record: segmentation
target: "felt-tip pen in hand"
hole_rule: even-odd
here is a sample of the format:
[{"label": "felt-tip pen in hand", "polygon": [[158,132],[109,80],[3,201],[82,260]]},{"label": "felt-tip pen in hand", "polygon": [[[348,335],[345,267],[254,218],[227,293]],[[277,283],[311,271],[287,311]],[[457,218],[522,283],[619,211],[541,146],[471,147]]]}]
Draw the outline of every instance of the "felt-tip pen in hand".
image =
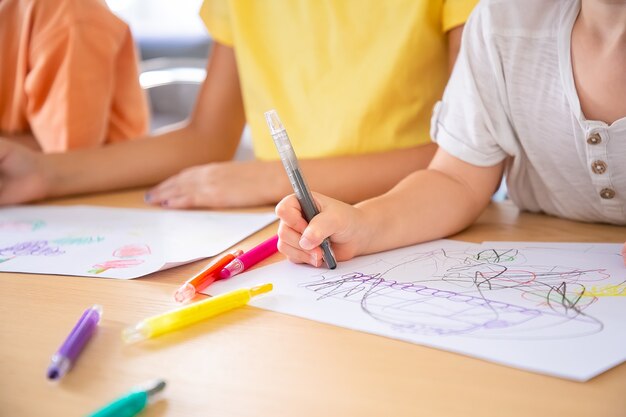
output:
[{"label": "felt-tip pen in hand", "polygon": [[[265,113],[265,117],[272,137],[290,181],[293,189],[302,209],[304,216],[309,223],[319,212],[315,204],[311,193],[300,170],[296,155],[293,149],[286,131],[275,110],[271,110]],[[335,269],[337,264],[332,250],[328,238],[323,240],[320,246],[322,250],[324,260],[330,269]]]},{"label": "felt-tip pen in hand", "polygon": [[177,302],[182,303],[187,302],[194,298],[196,294],[217,280],[220,279],[219,274],[221,270],[238,256],[243,254],[243,250],[237,250],[226,255],[211,264],[193,277],[188,280],[175,292],[174,297]]},{"label": "felt-tip pen in hand", "polygon": [[147,318],[133,326],[126,328],[123,332],[122,337],[126,343],[131,343],[140,341],[155,337],[187,326],[235,308],[245,305],[253,297],[271,291],[273,287],[271,283],[248,288],[239,289],[187,305],[178,308],[162,314]]},{"label": "felt-tip pen in hand", "polygon": [[84,312],[57,352],[53,355],[47,374],[48,379],[53,380],[59,379],[66,374],[78,357],[87,342],[94,333],[102,314],[102,307],[99,305],[95,305],[84,311]]},{"label": "felt-tip pen in hand", "polygon": [[156,380],[145,384],[132,390],[127,394],[117,399],[95,412],[87,417],[130,417],[134,416],[140,412],[149,404],[159,400],[159,395],[166,386],[166,382],[162,380]]}]

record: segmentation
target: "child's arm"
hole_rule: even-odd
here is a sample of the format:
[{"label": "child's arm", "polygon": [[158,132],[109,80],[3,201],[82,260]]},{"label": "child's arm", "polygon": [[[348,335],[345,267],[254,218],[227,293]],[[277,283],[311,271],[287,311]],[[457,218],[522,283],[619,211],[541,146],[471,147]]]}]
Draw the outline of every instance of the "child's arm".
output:
[{"label": "child's arm", "polygon": [[5,136],[0,133],[0,138],[7,141],[18,144],[34,151],[42,152],[42,149],[39,143],[32,133],[28,133],[13,135],[9,135]]},{"label": "child's arm", "polygon": [[[274,204],[292,191],[280,161],[248,161],[238,162],[213,163],[189,168],[153,188],[149,193],[151,203],[176,208],[205,207],[235,207]],[[402,179],[411,173],[427,166],[437,149],[434,143],[406,149],[362,155],[310,160],[302,159],[300,163],[311,188],[321,193],[349,203],[355,203],[385,193]],[[447,31],[450,73],[459,53],[463,25],[459,25]],[[257,185],[264,184],[263,188]]]},{"label": "child's arm", "polygon": [[[149,192],[150,202],[154,204],[162,204],[172,208],[207,207],[235,207],[276,204],[282,198],[293,191],[280,161],[255,161],[212,163],[186,169],[179,174],[163,182]],[[362,155],[299,161],[300,165],[312,189],[349,203],[354,203],[386,192],[410,173],[427,166],[436,150],[436,145],[429,144],[413,148]]]},{"label": "child's arm", "polygon": [[444,237],[460,231],[471,224],[485,208],[502,175],[503,162],[491,167],[479,167],[463,162],[440,148],[428,169],[414,172],[386,194],[363,202],[353,207],[321,195],[316,196],[321,212],[307,225],[301,214],[298,202],[293,195],[286,198],[277,206],[276,211],[281,221],[279,227],[279,250],[294,262],[307,263],[317,266],[321,265],[321,251],[318,246],[324,238],[329,237],[338,260],[345,260],[357,255],[372,253]]},{"label": "child's arm", "polygon": [[451,74],[457,59],[460,50],[461,44],[462,36],[464,25],[460,25],[453,28],[447,32],[448,42],[448,74]]},{"label": "child's arm", "polygon": [[6,141],[0,141],[0,204],[18,203],[41,198],[153,184],[170,176],[189,166],[214,161],[221,161],[231,159],[237,147],[245,119],[234,52],[231,48],[216,44],[207,65],[207,74],[192,117],[178,128],[154,137],[114,144],[97,149],[74,151],[63,154],[46,155],[36,154]]}]

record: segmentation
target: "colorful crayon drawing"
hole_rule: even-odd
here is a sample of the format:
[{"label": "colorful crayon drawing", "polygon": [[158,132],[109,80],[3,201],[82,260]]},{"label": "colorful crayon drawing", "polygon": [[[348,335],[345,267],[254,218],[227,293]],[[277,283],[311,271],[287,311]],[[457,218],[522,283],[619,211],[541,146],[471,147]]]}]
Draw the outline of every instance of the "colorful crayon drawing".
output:
[{"label": "colorful crayon drawing", "polygon": [[130,268],[144,263],[144,259],[136,259],[140,256],[146,256],[151,254],[151,250],[149,246],[145,244],[127,244],[115,250],[112,255],[115,257],[123,258],[118,260],[111,260],[98,264],[94,265],[92,269],[88,271],[89,273],[100,274],[108,269],[121,268]]},{"label": "colorful crayon drawing", "polygon": [[59,245],[83,245],[104,242],[105,238],[101,236],[68,236],[53,240],[52,242]]},{"label": "colorful crayon drawing", "polygon": [[55,256],[64,254],[66,252],[56,246],[52,246],[45,240],[38,240],[34,241],[21,242],[7,247],[0,248],[0,257],[5,258],[4,261],[9,260],[4,257],[12,258],[20,256]]},{"label": "colorful crayon drawing", "polygon": [[109,269],[124,268],[128,268],[142,264],[145,261],[141,259],[123,259],[119,260],[112,260],[104,262],[103,263],[94,265],[92,269],[87,272],[95,274],[101,274]]},{"label": "colorful crayon drawing", "polygon": [[528,370],[584,381],[626,360],[626,351],[623,347],[626,341],[626,305],[620,297],[582,296],[586,289],[606,289],[607,293],[625,289],[623,260],[612,253],[583,254],[577,251],[536,248],[509,248],[443,240],[365,256],[342,262],[333,270],[281,262],[247,272],[241,276],[215,283],[209,293],[214,296],[245,285],[252,286],[271,281],[276,291],[270,296],[253,300],[252,305],[313,320],[464,354]]},{"label": "colorful crayon drawing", "polygon": [[585,297],[609,297],[626,296],[626,283],[620,283],[622,284],[615,285],[593,286],[589,288],[584,289],[580,294],[580,296]]},{"label": "colorful crayon drawing", "polygon": [[256,231],[275,221],[276,217],[273,212],[261,213],[222,213],[211,211],[146,210],[88,206],[37,206],[0,207],[0,271],[14,273],[29,273],[132,279],[177,265],[217,255]]},{"label": "colorful crayon drawing", "polygon": [[19,220],[14,221],[10,220],[6,221],[0,221],[0,231],[19,232],[36,231],[44,227],[46,224],[44,221],[40,220],[27,221]]},{"label": "colorful crayon drawing", "polygon": [[121,258],[127,258],[147,255],[151,254],[151,250],[149,246],[144,244],[129,244],[123,246],[119,248],[114,251],[113,256]]},{"label": "colorful crayon drawing", "polygon": [[[394,265],[389,265],[382,261],[368,267],[372,272],[359,271],[334,275],[326,273],[318,280],[302,284],[303,288],[316,292],[318,302],[330,297],[357,303],[365,314],[380,322],[388,324],[398,331],[425,335],[531,339],[575,337],[596,333],[603,329],[602,322],[584,312],[597,298],[581,298],[586,283],[602,281],[609,277],[604,269],[581,269],[573,267],[527,265],[517,249],[489,249],[474,253],[435,251],[413,255]],[[420,271],[424,276],[410,277],[411,271]],[[550,335],[545,330],[549,328],[554,328]]]}]

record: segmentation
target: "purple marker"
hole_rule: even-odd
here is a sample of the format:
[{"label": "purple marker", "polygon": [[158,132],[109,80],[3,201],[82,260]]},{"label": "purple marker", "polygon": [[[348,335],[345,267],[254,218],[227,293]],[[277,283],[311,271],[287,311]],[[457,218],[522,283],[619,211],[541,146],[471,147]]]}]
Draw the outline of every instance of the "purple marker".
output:
[{"label": "purple marker", "polygon": [[87,342],[93,334],[102,314],[102,307],[99,305],[95,305],[85,311],[62,345],[52,358],[51,363],[47,371],[47,377],[51,380],[56,380],[65,375],[75,361]]},{"label": "purple marker", "polygon": [[275,235],[252,249],[237,257],[227,265],[220,271],[219,276],[222,280],[238,274],[266,258],[277,252],[278,235]]}]

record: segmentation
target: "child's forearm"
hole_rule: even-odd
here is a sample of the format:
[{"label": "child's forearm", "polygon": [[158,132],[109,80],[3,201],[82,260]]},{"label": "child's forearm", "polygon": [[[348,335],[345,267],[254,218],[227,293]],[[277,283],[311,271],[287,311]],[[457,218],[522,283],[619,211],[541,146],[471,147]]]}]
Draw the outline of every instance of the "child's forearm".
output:
[{"label": "child's forearm", "polygon": [[[369,154],[301,161],[301,166],[312,190],[349,203],[354,203],[383,194],[389,190],[410,173],[428,166],[436,150],[436,144],[428,144],[410,148]],[[278,200],[286,195],[283,189],[283,194],[278,195]]]},{"label": "child's forearm", "polygon": [[[372,253],[445,237],[460,231],[472,224],[490,201],[490,193],[475,193],[472,188],[452,176],[436,170],[429,169],[413,173],[384,195],[364,202],[357,205],[363,212],[366,219],[366,224],[370,226],[368,233],[369,237],[362,248],[362,253]],[[499,167],[492,167],[487,170],[499,169]]]},{"label": "child's forearm", "polygon": [[234,155],[245,123],[245,119],[234,52],[231,48],[216,44],[207,65],[207,75],[196,101],[196,106],[189,120],[175,129],[144,139],[113,144],[97,149],[82,150],[60,155],[53,155],[43,162],[49,188],[47,196],[59,196],[87,192],[97,192],[121,188],[153,184],[179,172],[183,168],[208,162],[228,160]]},{"label": "child's forearm", "polygon": [[64,154],[48,155],[44,163],[51,167],[47,171],[51,173],[48,197],[77,194],[87,192],[97,192],[137,186],[143,186],[153,184],[175,174],[185,167],[206,162],[210,160],[222,160],[230,158],[230,153],[219,151],[218,146],[211,146],[188,128],[184,127],[155,137],[109,145],[101,148],[74,151]]}]

